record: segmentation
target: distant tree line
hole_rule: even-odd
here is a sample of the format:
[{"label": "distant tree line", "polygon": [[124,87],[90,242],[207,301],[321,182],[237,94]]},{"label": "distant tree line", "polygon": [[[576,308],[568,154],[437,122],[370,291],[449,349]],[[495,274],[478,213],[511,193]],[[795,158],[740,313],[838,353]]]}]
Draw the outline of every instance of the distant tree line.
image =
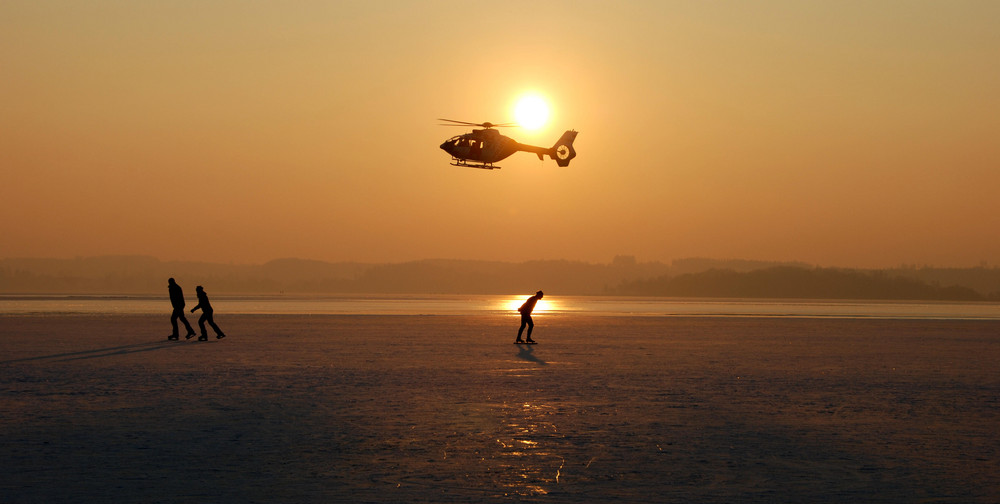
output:
[{"label": "distant tree line", "polygon": [[684,259],[670,263],[640,262],[629,256],[617,256],[611,263],[599,264],[560,260],[530,261],[520,263],[465,260],[426,260],[387,264],[339,263],[284,258],[259,265],[240,265],[197,262],[161,261],[152,257],[113,256],[66,259],[0,259],[0,294],[166,294],[166,278],[175,277],[182,286],[206,285],[218,294],[513,294],[543,290],[550,295],[606,295],[692,297],[1000,301],[1000,268],[902,268],[886,270],[862,270],[813,267],[803,263],[780,263],[738,260]]},{"label": "distant tree line", "polygon": [[671,266],[660,263],[641,263],[621,257],[609,264],[594,264],[576,261],[554,260],[515,263],[492,261],[452,260],[426,260],[384,264],[338,263],[296,259],[279,259],[260,265],[241,265],[188,262],[166,262],[147,257],[122,256],[66,259],[0,259],[0,293],[68,293],[159,294],[166,291],[166,278],[175,277],[182,286],[192,283],[212,286],[215,293],[248,294],[375,294],[381,293],[436,294],[511,294],[546,289],[568,295],[593,295],[605,293],[609,287],[630,280],[653,277],[668,271]]},{"label": "distant tree line", "polygon": [[969,287],[954,285],[945,287],[931,284],[881,271],[866,271],[825,268],[773,267],[745,272],[737,272],[732,270],[712,269],[707,271],[628,282],[615,289],[614,294],[625,295],[684,297],[764,298],[900,300],[935,300],[980,301],[997,298],[996,294],[990,296],[984,295]]}]

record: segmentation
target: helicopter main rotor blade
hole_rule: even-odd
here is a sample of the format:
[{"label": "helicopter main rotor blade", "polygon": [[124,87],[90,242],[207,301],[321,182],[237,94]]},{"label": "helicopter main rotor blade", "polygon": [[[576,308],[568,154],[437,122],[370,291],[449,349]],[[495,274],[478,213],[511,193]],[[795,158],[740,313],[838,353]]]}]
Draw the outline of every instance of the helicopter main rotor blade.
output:
[{"label": "helicopter main rotor blade", "polygon": [[456,123],[454,125],[478,126],[482,126],[482,124],[478,123],[474,123],[462,121],[458,121],[449,119],[438,118],[438,120],[452,123]]},{"label": "helicopter main rotor blade", "polygon": [[517,123],[503,123],[495,124],[490,122],[476,123],[440,118],[437,120],[448,122],[454,124],[440,124],[444,126],[473,126],[485,128],[506,127],[517,127]]}]

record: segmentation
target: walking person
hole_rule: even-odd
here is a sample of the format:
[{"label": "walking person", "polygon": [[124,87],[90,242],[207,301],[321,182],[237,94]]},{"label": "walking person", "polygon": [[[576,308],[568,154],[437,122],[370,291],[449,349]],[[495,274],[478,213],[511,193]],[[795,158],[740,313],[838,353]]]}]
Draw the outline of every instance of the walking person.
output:
[{"label": "walking person", "polygon": [[[525,343],[532,344],[536,343],[531,337],[533,326],[533,321],[531,317],[531,314],[536,304],[543,297],[543,293],[541,290],[536,292],[536,294],[528,298],[521,306],[518,310],[521,315],[521,323],[515,343]],[[526,326],[528,328],[526,340],[522,340],[522,334]]]},{"label": "walking person", "polygon": [[199,309],[203,310],[198,322],[201,332],[198,341],[208,341],[207,331],[205,327],[206,321],[212,327],[216,334],[216,339],[223,339],[225,335],[214,322],[213,315],[214,311],[202,286],[196,286],[196,293],[199,304],[191,310],[192,313]]},{"label": "walking person", "polygon": [[179,318],[188,330],[186,338],[189,339],[196,334],[184,315],[185,302],[182,288],[176,283],[174,278],[168,278],[168,291],[173,310],[171,317],[171,322],[173,329],[172,335],[168,336],[168,340],[179,340],[179,333],[177,321]]}]

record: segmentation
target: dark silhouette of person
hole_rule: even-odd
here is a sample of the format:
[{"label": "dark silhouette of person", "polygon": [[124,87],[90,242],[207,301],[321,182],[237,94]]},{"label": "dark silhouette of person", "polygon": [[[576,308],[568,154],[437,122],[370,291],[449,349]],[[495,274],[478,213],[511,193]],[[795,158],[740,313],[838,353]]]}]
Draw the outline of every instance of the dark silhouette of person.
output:
[{"label": "dark silhouette of person", "polygon": [[226,336],[219,328],[214,321],[213,316],[214,311],[202,286],[196,286],[196,293],[199,303],[196,307],[192,308],[192,313],[199,309],[203,310],[198,322],[201,332],[198,341],[208,341],[208,336],[205,326],[206,320],[216,333],[216,339],[221,339]]},{"label": "dark silhouette of person", "polygon": [[[533,321],[531,317],[531,314],[538,300],[542,299],[543,293],[541,290],[536,292],[536,294],[528,298],[521,306],[518,310],[521,315],[521,323],[515,343],[536,343],[531,337],[533,327]],[[526,340],[522,340],[522,334],[526,326],[528,328]]]},{"label": "dark silhouette of person", "polygon": [[174,278],[168,278],[168,291],[173,310],[171,317],[171,322],[173,329],[172,335],[168,336],[168,340],[179,340],[179,333],[177,321],[179,318],[188,330],[186,338],[189,339],[196,334],[184,315],[185,302],[182,288],[176,283]]}]

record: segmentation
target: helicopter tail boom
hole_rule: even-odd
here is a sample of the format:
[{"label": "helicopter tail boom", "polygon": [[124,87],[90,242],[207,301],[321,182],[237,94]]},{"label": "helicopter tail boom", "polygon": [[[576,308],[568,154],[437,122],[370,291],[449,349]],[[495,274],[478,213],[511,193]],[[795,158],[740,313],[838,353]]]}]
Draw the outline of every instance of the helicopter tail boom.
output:
[{"label": "helicopter tail boom", "polygon": [[565,167],[569,165],[569,163],[576,155],[573,143],[578,133],[577,131],[567,130],[551,148],[538,147],[524,144],[518,144],[517,149],[521,151],[530,152],[536,154],[541,161],[546,154],[556,161],[558,166]]}]

